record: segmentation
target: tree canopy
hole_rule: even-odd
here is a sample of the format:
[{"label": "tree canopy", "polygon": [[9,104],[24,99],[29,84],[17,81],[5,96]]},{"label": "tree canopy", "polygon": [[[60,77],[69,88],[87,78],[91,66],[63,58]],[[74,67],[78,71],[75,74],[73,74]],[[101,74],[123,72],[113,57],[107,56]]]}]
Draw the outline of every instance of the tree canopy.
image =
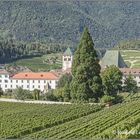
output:
[{"label": "tree canopy", "polygon": [[119,69],[119,68],[114,65],[110,65],[112,66],[108,66],[104,69],[106,70],[103,70],[101,74],[103,85],[104,92],[106,95],[115,96],[120,89],[121,89],[122,81],[121,82],[122,78],[122,73]]},{"label": "tree canopy", "polygon": [[135,93],[138,91],[137,82],[133,79],[132,75],[130,75],[125,79],[124,84],[124,88],[126,92]]},{"label": "tree canopy", "polygon": [[88,28],[85,28],[80,41],[79,46],[78,46],[76,51],[75,52],[72,65],[72,75],[73,77],[71,85],[71,95],[73,99],[82,100],[87,100],[90,98],[94,98],[98,99],[98,98],[101,94],[102,85],[102,81],[100,76],[100,72],[101,68],[99,64],[99,60],[98,59],[97,54],[94,48],[94,44],[91,36],[88,30]]}]

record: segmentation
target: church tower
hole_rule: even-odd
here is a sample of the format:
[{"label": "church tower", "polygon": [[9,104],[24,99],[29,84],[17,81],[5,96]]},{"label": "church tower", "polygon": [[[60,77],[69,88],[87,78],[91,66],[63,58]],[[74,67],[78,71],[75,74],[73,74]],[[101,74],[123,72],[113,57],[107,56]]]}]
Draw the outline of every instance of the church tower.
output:
[{"label": "church tower", "polygon": [[62,69],[64,70],[71,69],[72,65],[73,56],[72,52],[70,48],[66,48],[68,49],[64,52],[62,59],[63,64]]}]

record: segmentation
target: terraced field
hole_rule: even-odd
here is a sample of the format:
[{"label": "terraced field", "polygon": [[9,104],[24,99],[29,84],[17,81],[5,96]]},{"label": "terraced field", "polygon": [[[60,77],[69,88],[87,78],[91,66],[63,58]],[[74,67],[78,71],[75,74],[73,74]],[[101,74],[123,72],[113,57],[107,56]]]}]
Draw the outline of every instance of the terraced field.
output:
[{"label": "terraced field", "polygon": [[[57,54],[58,53],[54,54],[44,55],[40,57],[35,57],[27,59],[20,59],[11,63],[12,65],[15,64],[17,65],[26,66],[33,71],[47,71],[53,69],[57,69],[62,67],[62,54]],[[134,68],[140,68],[140,51],[136,50],[121,50],[121,53],[124,60],[129,67]],[[50,58],[53,62],[54,61],[56,62],[54,63],[49,62]]]},{"label": "terraced field", "polygon": [[62,61],[61,54],[47,54],[49,55],[44,55],[39,57],[35,57],[24,59],[20,59],[15,61],[9,64],[14,65],[17,64],[15,65],[25,66],[32,70],[33,71],[48,71],[53,69],[57,69],[62,67]]},{"label": "terraced field", "polygon": [[79,105],[75,104],[69,105],[54,105],[56,104],[50,105],[44,105],[30,104],[16,103],[0,102],[0,138],[19,138],[28,134],[49,128],[53,126],[56,126],[61,124],[87,115],[97,111],[100,110],[101,110],[101,106],[96,105]]},{"label": "terraced field", "polygon": [[121,50],[121,53],[124,60],[129,67],[134,68],[140,68],[140,51],[138,50]]},{"label": "terraced field", "polygon": [[0,103],[0,122],[1,126],[0,133],[0,138],[20,138],[25,139],[29,138],[38,139],[44,138],[61,139],[73,139],[77,138],[79,139],[83,138],[90,139],[121,138],[140,138],[140,100],[136,100],[131,102],[119,104],[113,106],[109,108],[102,108],[98,106],[86,104],[56,105],[41,105],[14,103]]},{"label": "terraced field", "polygon": [[[114,106],[109,109],[105,109],[96,113],[93,113],[87,116],[82,117],[78,119],[56,126],[52,127],[36,133],[31,134],[26,137],[35,138],[51,138],[56,139],[54,138],[61,139],[72,139],[79,138],[94,139],[117,138],[139,138],[140,136],[139,132],[140,130],[139,124],[140,122],[140,102],[138,101],[132,101],[134,102],[122,104]],[[129,133],[132,132],[134,133]]]}]

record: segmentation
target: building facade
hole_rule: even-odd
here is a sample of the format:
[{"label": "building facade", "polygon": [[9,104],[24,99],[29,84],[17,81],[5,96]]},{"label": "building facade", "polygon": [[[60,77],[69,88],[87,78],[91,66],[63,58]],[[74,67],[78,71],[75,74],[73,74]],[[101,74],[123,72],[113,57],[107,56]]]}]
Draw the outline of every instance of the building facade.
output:
[{"label": "building facade", "polygon": [[120,68],[120,70],[123,74],[122,83],[124,84],[125,79],[126,79],[130,74],[137,83],[137,86],[140,87],[140,69],[136,68]]},{"label": "building facade", "polygon": [[[9,89],[15,89],[19,87],[21,87],[24,89],[32,91],[35,89],[37,89],[41,91],[46,91],[49,89],[55,89],[58,81],[62,74],[69,73],[71,72],[72,61],[73,59],[73,55],[69,47],[64,53],[62,57],[62,69],[57,70],[48,72],[20,72],[16,74],[12,75],[8,72],[4,70],[0,70],[0,87],[1,87],[3,91],[5,91]],[[115,53],[115,51],[109,51],[108,53],[111,58],[106,55],[105,56],[102,60],[103,60],[102,63],[104,62],[105,63],[102,68],[104,69],[107,66],[111,65],[115,65],[119,68],[123,75],[122,83],[123,82],[124,84],[125,79],[131,74],[134,79],[137,83],[137,86],[140,87],[140,69],[131,68],[127,68],[124,66],[126,66],[119,52]],[[111,63],[109,62],[112,61]]]},{"label": "building facade", "polygon": [[49,89],[55,89],[59,78],[55,73],[51,72],[21,72],[14,75],[10,75],[7,71],[2,70],[1,72],[0,70],[0,87],[1,87],[3,91],[5,91],[9,89],[15,89],[19,87],[23,87],[21,88],[32,91],[35,89],[37,89],[41,91],[47,91]]},{"label": "building facade", "polygon": [[62,70],[66,71],[67,69],[71,69],[72,65],[73,57],[72,50],[71,52],[70,48],[67,48],[67,49],[64,53],[62,57]]}]

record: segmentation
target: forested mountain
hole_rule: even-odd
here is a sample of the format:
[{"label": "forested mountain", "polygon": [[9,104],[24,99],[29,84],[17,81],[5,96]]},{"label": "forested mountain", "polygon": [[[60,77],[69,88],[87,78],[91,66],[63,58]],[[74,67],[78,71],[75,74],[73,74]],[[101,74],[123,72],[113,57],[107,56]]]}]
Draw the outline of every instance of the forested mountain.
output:
[{"label": "forested mountain", "polygon": [[22,41],[17,41],[13,39],[14,38],[8,36],[8,38],[4,38],[0,36],[0,63],[5,63],[10,62],[14,60],[22,58],[26,58],[36,56],[40,56],[44,54],[47,54],[59,52],[64,52],[68,46],[64,45],[66,44],[62,44],[60,45],[61,44],[50,43],[44,44],[39,42],[35,42],[27,43],[26,41],[26,43]]},{"label": "forested mountain", "polygon": [[111,47],[118,43],[121,40],[134,39],[140,38],[140,1],[79,1],[52,1],[12,1],[0,1],[0,32],[4,35],[11,33],[16,39],[24,41],[36,41],[62,43],[72,44],[75,46],[78,42],[81,33],[86,25],[89,29],[93,38],[96,47]]},{"label": "forested mountain", "polygon": [[119,42],[113,49],[117,49],[128,50],[126,49],[130,50],[128,49],[134,49],[139,50],[140,48],[140,39],[136,39],[138,40],[124,40]]}]

